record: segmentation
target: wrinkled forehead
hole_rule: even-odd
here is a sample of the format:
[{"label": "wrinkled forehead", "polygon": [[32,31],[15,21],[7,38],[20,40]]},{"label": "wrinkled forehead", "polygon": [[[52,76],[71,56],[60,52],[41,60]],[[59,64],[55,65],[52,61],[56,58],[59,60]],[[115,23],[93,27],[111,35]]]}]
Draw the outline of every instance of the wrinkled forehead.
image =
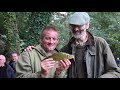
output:
[{"label": "wrinkled forehead", "polygon": [[43,36],[49,36],[58,37],[58,35],[57,31],[55,31],[51,29],[47,30],[46,29],[43,33]]}]

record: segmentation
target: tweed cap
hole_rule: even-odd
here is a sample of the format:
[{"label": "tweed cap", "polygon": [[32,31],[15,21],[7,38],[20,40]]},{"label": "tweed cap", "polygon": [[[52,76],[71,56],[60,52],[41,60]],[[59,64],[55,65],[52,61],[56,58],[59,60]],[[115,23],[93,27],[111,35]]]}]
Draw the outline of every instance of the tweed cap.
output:
[{"label": "tweed cap", "polygon": [[79,25],[83,25],[90,22],[90,16],[85,12],[76,12],[68,18],[68,23],[70,24]]}]

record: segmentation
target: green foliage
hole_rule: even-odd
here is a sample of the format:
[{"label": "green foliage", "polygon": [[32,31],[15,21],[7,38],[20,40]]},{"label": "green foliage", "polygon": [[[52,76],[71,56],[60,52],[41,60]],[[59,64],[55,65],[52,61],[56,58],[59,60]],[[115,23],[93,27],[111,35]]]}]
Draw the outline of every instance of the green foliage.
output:
[{"label": "green foliage", "polygon": [[27,33],[28,33],[27,28],[29,27],[28,23],[29,25],[29,17],[31,14],[31,12],[14,12],[16,13],[16,17],[18,26],[19,34],[20,38],[24,40],[28,38]]},{"label": "green foliage", "polygon": [[5,44],[4,51],[3,55],[4,54],[7,55],[10,53],[8,52],[15,51],[19,51],[19,38],[17,26],[16,19],[16,14],[13,12],[1,12],[0,15],[0,28],[1,40],[3,40]]},{"label": "green foliage", "polygon": [[26,45],[26,46],[31,45],[36,45],[40,43],[40,39],[39,39],[41,31],[43,27],[49,24],[52,13],[50,12],[32,12],[30,16],[29,17],[29,21],[28,19],[29,25],[28,23],[29,26],[27,28],[27,37],[29,38],[25,39],[28,41],[25,41]]},{"label": "green foliage", "polygon": [[52,14],[52,12],[16,12],[16,17],[18,26],[19,34],[21,40],[20,41],[20,51],[30,45],[34,45],[34,46],[40,43],[39,40],[40,42],[39,38],[41,33],[42,28],[48,24],[49,24]]},{"label": "green foliage", "polygon": [[116,58],[120,56],[120,37],[119,32],[120,34],[120,28],[119,30],[120,26],[119,22],[120,20],[120,13],[118,12],[89,12],[89,13],[91,16],[91,23],[90,30],[93,34],[104,38],[105,40],[106,38],[106,40],[110,46],[111,49],[115,57]]},{"label": "green foliage", "polygon": [[[39,44],[39,39],[41,32],[42,28],[47,25],[54,25],[58,29],[59,35],[59,40],[58,49],[62,48],[68,41],[70,38],[71,34],[69,29],[68,22],[67,23],[68,18],[66,18],[74,12],[66,12],[66,14],[62,14],[58,12],[0,12],[0,33],[2,36],[1,40],[2,39],[5,42],[6,46],[5,52],[8,53],[14,50],[21,51],[21,50],[29,45],[35,45]],[[94,35],[102,37],[107,41],[115,57],[116,58],[120,56],[120,34],[119,36],[120,30],[120,12],[88,12],[91,18],[90,27],[89,29]]]},{"label": "green foliage", "polygon": [[[57,47],[59,49],[60,49],[67,43],[70,38],[70,32],[69,27],[67,21],[67,16],[66,15],[62,15],[57,12],[55,13],[54,14],[52,20],[52,22],[50,24],[55,26],[57,28],[59,35],[59,43]],[[57,18],[57,19],[56,20],[56,18]]]},{"label": "green foliage", "polygon": [[15,12],[16,14],[16,19],[18,26],[18,32],[20,39],[19,43],[20,41],[20,51],[22,51],[22,49],[26,48],[23,46],[27,46],[26,43],[26,42],[30,42],[26,40],[28,40],[28,32],[29,22],[29,18],[31,14],[31,12]]},{"label": "green foliage", "polygon": [[4,14],[3,18],[4,16],[4,23],[3,27],[5,28],[6,32],[7,39],[7,43],[6,52],[8,53],[12,51],[18,51],[19,53],[19,38],[17,26],[16,19],[16,14],[13,12],[7,12],[2,14]]}]

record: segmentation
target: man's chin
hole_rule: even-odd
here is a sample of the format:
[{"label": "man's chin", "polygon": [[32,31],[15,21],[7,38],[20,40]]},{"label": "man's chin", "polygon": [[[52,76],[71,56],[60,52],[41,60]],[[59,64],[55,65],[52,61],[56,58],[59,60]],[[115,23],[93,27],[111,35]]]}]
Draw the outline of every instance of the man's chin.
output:
[{"label": "man's chin", "polygon": [[75,40],[76,39],[80,39],[82,37],[79,35],[74,35]]},{"label": "man's chin", "polygon": [[49,51],[52,51],[56,48],[51,48],[53,47],[49,48]]}]

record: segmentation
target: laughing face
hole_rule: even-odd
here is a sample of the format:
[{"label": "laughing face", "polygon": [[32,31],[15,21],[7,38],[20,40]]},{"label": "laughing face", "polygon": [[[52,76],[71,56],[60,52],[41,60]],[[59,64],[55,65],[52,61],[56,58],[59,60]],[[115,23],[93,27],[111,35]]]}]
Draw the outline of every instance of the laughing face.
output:
[{"label": "laughing face", "polygon": [[13,53],[11,56],[11,58],[13,61],[17,61],[18,60],[18,56],[17,53]]},{"label": "laughing face", "polygon": [[39,40],[41,41],[41,45],[46,52],[47,52],[51,51],[55,49],[58,43],[58,33],[55,31],[51,29],[49,30],[44,30],[43,35],[43,37]]}]

